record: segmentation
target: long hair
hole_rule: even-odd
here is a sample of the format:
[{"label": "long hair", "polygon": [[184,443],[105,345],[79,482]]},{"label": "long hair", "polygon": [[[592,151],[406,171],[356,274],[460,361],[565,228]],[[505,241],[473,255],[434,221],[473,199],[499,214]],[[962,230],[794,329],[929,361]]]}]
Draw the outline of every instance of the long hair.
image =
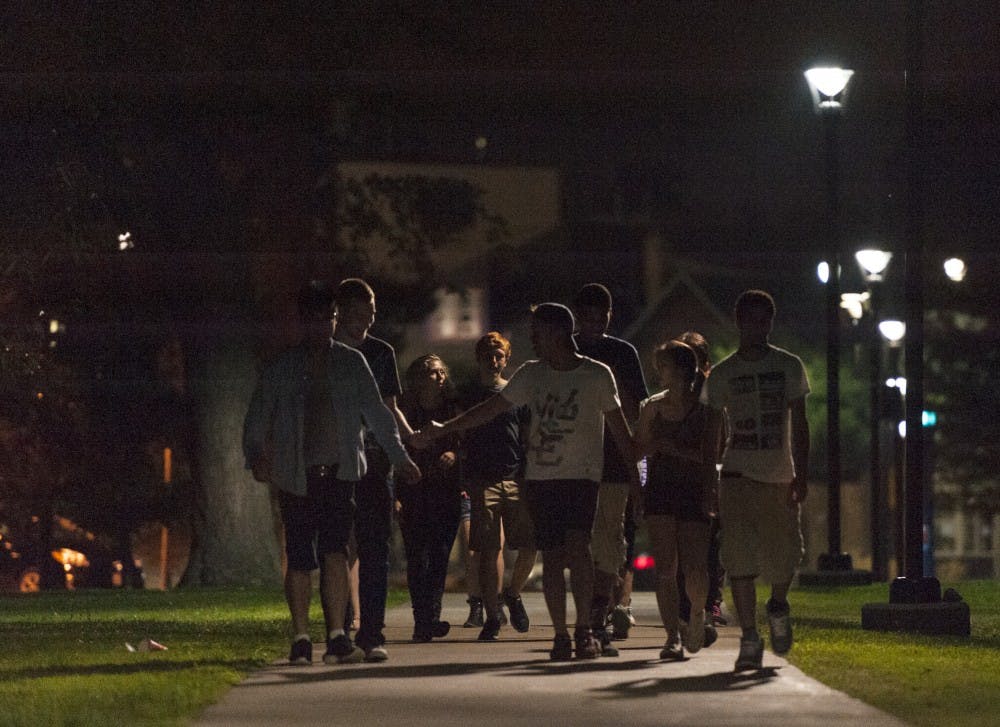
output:
[{"label": "long hair", "polygon": [[445,384],[442,390],[445,405],[458,399],[450,370],[443,360],[437,354],[426,354],[417,358],[409,365],[404,374],[403,390],[400,403],[411,410],[422,409],[419,400],[418,389],[422,380],[426,375],[432,363],[439,363],[445,372]]},{"label": "long hair", "polygon": [[697,358],[697,364],[699,371],[694,390],[696,394],[700,394],[703,385],[711,370],[711,364],[708,341],[703,335],[696,331],[688,330],[678,336],[676,340],[684,343],[691,347],[695,353]]}]

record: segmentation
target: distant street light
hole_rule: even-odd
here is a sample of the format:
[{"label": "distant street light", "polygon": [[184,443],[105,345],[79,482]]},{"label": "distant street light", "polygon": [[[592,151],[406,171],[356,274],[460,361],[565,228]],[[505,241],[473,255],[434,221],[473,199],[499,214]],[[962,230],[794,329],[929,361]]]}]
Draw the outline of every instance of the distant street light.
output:
[{"label": "distant street light", "polygon": [[906,331],[906,324],[902,321],[894,319],[882,320],[878,325],[879,332],[888,340],[891,346],[896,346],[904,338]]},{"label": "distant street light", "polygon": [[967,272],[967,267],[965,263],[962,259],[953,257],[946,260],[943,265],[946,276],[951,280],[955,282],[960,282],[964,279]]},{"label": "distant street light", "polygon": [[881,523],[883,518],[881,469],[882,465],[880,448],[881,434],[882,343],[878,334],[880,294],[880,283],[892,257],[891,252],[873,248],[857,251],[855,257],[861,268],[868,288],[867,294],[871,321],[868,332],[870,355],[869,371],[870,405],[870,457],[869,461],[870,493],[870,515],[871,569],[875,580],[886,580],[886,560]]},{"label": "distant street light", "polygon": [[851,571],[852,567],[850,556],[841,552],[840,494],[841,486],[840,445],[839,329],[840,289],[840,233],[839,172],[837,138],[837,125],[844,106],[848,84],[853,74],[851,70],[829,67],[814,67],[805,72],[816,111],[824,119],[826,168],[826,182],[830,215],[826,246],[827,273],[825,307],[827,346],[827,434],[828,454],[827,463],[828,505],[828,552],[819,557],[818,570]]}]

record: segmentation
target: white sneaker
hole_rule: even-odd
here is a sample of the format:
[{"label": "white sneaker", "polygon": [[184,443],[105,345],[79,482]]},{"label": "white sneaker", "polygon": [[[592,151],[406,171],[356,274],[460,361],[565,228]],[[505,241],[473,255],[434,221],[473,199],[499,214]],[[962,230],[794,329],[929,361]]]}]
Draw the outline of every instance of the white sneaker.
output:
[{"label": "white sneaker", "polygon": [[372,663],[383,662],[388,660],[388,653],[385,647],[381,645],[369,648],[365,651],[364,660],[365,662]]}]

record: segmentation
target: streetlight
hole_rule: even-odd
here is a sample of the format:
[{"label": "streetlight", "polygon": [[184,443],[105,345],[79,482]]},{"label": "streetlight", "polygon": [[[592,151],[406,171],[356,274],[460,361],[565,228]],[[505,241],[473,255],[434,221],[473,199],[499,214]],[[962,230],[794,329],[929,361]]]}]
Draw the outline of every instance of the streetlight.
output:
[{"label": "streetlight", "polygon": [[871,324],[869,328],[870,348],[870,471],[870,519],[871,567],[874,579],[885,580],[886,568],[880,523],[882,516],[881,454],[880,448],[881,430],[881,417],[880,394],[882,385],[881,376],[881,366],[882,348],[878,334],[880,283],[892,257],[891,252],[873,248],[857,251],[855,257],[862,270],[867,285]]},{"label": "streetlight", "polygon": [[828,552],[819,557],[818,568],[822,571],[851,571],[852,567],[850,556],[841,552],[840,493],[841,478],[840,459],[839,398],[839,344],[840,270],[839,259],[840,237],[837,136],[837,124],[844,107],[848,84],[854,71],[832,67],[814,67],[805,72],[816,112],[824,119],[826,167],[826,183],[829,203],[830,221],[826,244],[827,275],[825,304],[827,344],[827,429],[828,451],[827,463],[828,483]]},{"label": "streetlight", "polygon": [[960,282],[964,279],[967,272],[967,267],[965,263],[961,258],[953,257],[944,261],[943,265],[946,276],[951,280],[955,282]]}]

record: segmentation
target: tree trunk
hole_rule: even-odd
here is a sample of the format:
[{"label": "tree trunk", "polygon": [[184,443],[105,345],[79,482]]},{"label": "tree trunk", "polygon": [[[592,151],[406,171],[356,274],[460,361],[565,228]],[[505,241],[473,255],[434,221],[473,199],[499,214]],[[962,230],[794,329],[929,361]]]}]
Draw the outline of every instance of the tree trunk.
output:
[{"label": "tree trunk", "polygon": [[241,443],[243,422],[257,376],[256,359],[249,339],[239,325],[233,327],[215,339],[198,367],[199,371],[193,381],[199,431],[199,443],[196,462],[198,490],[191,557],[182,585],[279,584],[281,577],[281,564],[276,514],[269,487],[255,481],[244,467]]}]

